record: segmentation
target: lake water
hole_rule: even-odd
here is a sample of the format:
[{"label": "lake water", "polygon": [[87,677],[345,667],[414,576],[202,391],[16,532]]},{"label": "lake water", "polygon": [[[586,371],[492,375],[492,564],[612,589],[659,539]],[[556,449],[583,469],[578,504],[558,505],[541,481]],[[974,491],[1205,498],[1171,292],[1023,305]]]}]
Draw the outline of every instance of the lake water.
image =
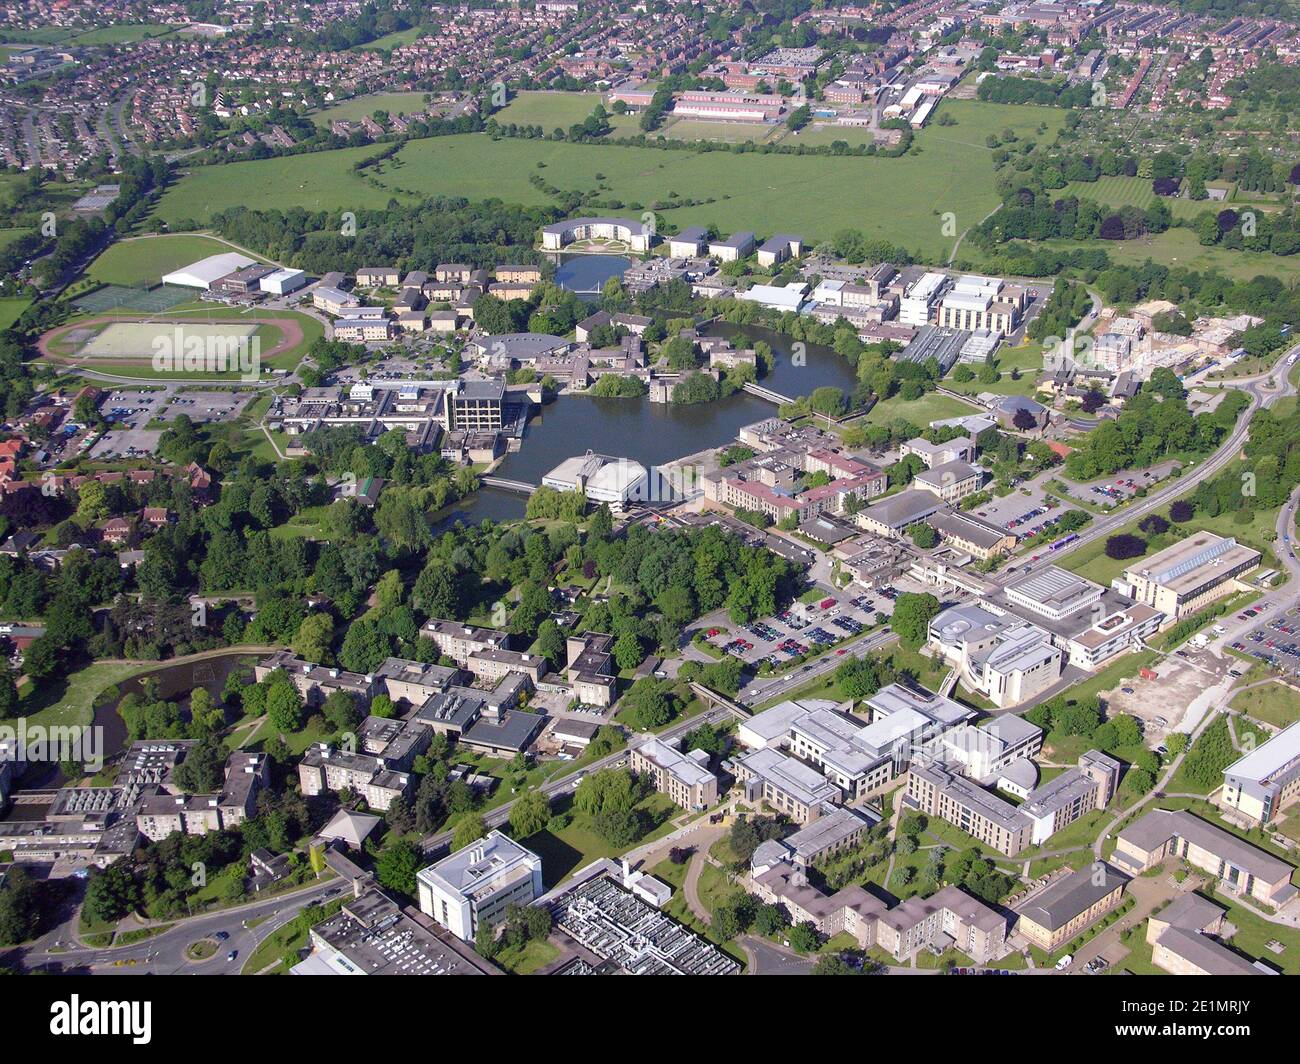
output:
[{"label": "lake water", "polygon": [[[541,409],[530,421],[519,452],[508,454],[496,472],[503,477],[540,485],[543,476],[566,459],[590,451],[636,460],[646,466],[659,465],[732,441],[741,427],[777,413],[773,404],[741,391],[716,403],[687,406],[649,403],[648,399],[620,399],[565,395]],[[718,323],[707,331],[713,335],[735,336],[738,348],[764,339],[772,346],[776,365],[762,383],[790,397],[809,394],[816,388],[829,385],[851,390],[855,383],[853,367],[831,349],[809,344],[804,365],[794,365],[792,339],[768,330]],[[438,522],[440,528],[450,523],[515,520],[524,516],[526,496],[498,489],[484,488]]]},{"label": "lake water", "polygon": [[560,287],[585,295],[599,296],[605,282],[611,277],[621,277],[632,264],[629,258],[613,255],[568,255],[559,257],[555,280]]}]

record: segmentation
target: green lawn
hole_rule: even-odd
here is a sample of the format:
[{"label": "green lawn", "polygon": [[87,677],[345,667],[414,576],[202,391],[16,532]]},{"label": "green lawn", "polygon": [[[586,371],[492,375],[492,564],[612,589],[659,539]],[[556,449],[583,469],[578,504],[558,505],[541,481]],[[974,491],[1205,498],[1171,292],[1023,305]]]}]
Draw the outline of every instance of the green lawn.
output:
[{"label": "green lawn", "polygon": [[916,400],[906,400],[898,395],[876,404],[867,415],[866,422],[873,424],[886,424],[901,416],[918,427],[925,430],[932,421],[972,415],[979,412],[979,408],[946,395],[930,392]]},{"label": "green lawn", "polygon": [[135,664],[108,662],[98,662],[80,669],[62,680],[50,681],[34,689],[28,688],[20,701],[19,713],[27,718],[28,724],[46,727],[57,725],[88,725],[92,719],[94,701],[105,689],[140,674],[163,667],[162,664]]},{"label": "green lawn", "polygon": [[996,205],[991,152],[982,144],[987,133],[1009,127],[1030,136],[1041,122],[1059,123],[1062,117],[1049,109],[955,101],[948,105],[960,124],[923,130],[916,138],[916,153],[898,159],[687,152],[516,139],[492,140],[484,135],[468,134],[415,141],[373,171],[374,183],[350,169],[354,162],[375,152],[367,147],[194,169],[165,193],[156,211],[164,220],[203,219],[215,211],[246,200],[246,189],[257,188],[260,208],[350,209],[384,206],[390,197],[464,196],[475,200],[494,196],[513,203],[540,205],[554,202],[528,180],[535,172],[562,189],[592,191],[603,183],[602,197],[621,199],[632,214],[657,202],[690,197],[700,204],[663,211],[675,225],[716,224],[722,231],[789,229],[811,240],[825,239],[844,227],[857,227],[869,236],[893,241],[931,258],[949,252],[955,237],[944,234],[943,213],[954,213],[958,232],[980,220]]},{"label": "green lawn", "polygon": [[1116,209],[1130,205],[1145,209],[1159,199],[1165,204],[1175,219],[1193,218],[1205,211],[1215,211],[1222,209],[1222,205],[1204,201],[1195,201],[1180,197],[1157,197],[1152,187],[1151,179],[1135,177],[1103,177],[1095,182],[1072,182],[1058,192],[1051,192],[1053,198],[1074,197],[1091,200],[1102,206]]},{"label": "green lawn", "polygon": [[31,304],[30,300],[19,298],[0,299],[0,332],[11,327]]},{"label": "green lawn", "polygon": [[134,287],[146,287],[159,284],[162,275],[205,257],[235,251],[229,245],[209,237],[190,234],[171,234],[122,240],[110,245],[88,268],[88,275],[96,282]]},{"label": "green lawn", "polygon": [[1281,728],[1286,727],[1300,719],[1300,693],[1276,681],[1240,693],[1230,702],[1231,708],[1244,712],[1252,718]]},{"label": "green lawn", "polygon": [[429,33],[429,29],[422,26],[415,26],[406,29],[393,32],[361,45],[356,46],[358,50],[390,50],[401,45],[410,43]]},{"label": "green lawn", "polygon": [[584,121],[592,112],[597,104],[603,102],[603,94],[595,92],[535,91],[523,91],[509,101],[508,105],[494,115],[499,124],[537,125],[543,128],[548,134],[557,127],[567,130],[571,125]]},{"label": "green lawn", "polygon": [[1098,241],[1087,243],[1059,240],[1045,241],[1045,246],[1061,250],[1079,248],[1105,250],[1113,262],[1125,265],[1140,265],[1148,259],[1167,266],[1181,266],[1194,271],[1204,272],[1214,269],[1235,280],[1247,281],[1259,275],[1275,276],[1290,286],[1300,279],[1300,263],[1295,256],[1279,256],[1268,253],[1234,251],[1216,247],[1203,247],[1193,231],[1183,228],[1172,228],[1161,234],[1129,241]]},{"label": "green lawn", "polygon": [[[555,832],[548,828],[522,841],[530,849],[541,857],[543,864],[543,878],[548,889],[595,860],[616,857],[627,849],[614,846],[597,834],[583,815],[575,812],[569,824]],[[672,829],[671,818],[682,810],[666,795],[655,792],[636,806],[653,826],[635,845],[639,845],[668,833]]]}]

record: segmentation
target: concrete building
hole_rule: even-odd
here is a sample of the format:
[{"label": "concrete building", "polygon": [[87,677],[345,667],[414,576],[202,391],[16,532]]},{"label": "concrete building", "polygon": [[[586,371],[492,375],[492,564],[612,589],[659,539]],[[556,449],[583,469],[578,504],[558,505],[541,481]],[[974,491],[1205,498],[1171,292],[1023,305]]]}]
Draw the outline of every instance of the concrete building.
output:
[{"label": "concrete building", "polygon": [[945,546],[981,560],[1008,554],[1015,548],[1016,535],[998,526],[959,510],[937,512],[925,520],[940,535]]},{"label": "concrete building", "polygon": [[1001,708],[1019,705],[1051,687],[1061,675],[1063,656],[1042,628],[1014,616],[1000,616],[984,606],[971,603],[953,607],[940,613],[929,624],[928,643],[960,670],[963,683]]},{"label": "concrete building", "polygon": [[1184,810],[1156,809],[1126,827],[1119,835],[1111,861],[1125,873],[1137,875],[1171,858],[1179,859],[1218,878],[1220,890],[1230,894],[1245,896],[1276,908],[1295,897],[1296,889],[1291,882],[1293,866]]},{"label": "concrete building", "polygon": [[362,796],[370,808],[385,812],[398,797],[404,797],[409,791],[411,780],[409,773],[390,769],[381,756],[347,752],[322,742],[308,747],[299,763],[299,783],[302,794],[309,797],[328,792],[336,793],[345,789]]},{"label": "concrete building", "polygon": [[153,841],[160,841],[175,832],[198,835],[235,828],[254,814],[257,794],[270,783],[270,762],[267,754],[235,752],[226,760],[223,789],[217,794],[190,795],[159,792],[143,798],[137,811],[136,824],[141,834]]},{"label": "concrete building", "polygon": [[1163,613],[1168,625],[1194,613],[1220,598],[1246,587],[1238,578],[1260,565],[1261,552],[1239,544],[1231,537],[1221,537],[1206,531],[1199,531],[1151,557],[1135,563],[1124,571],[1123,578],[1133,598]]},{"label": "concrete building", "polygon": [[796,258],[803,254],[804,242],[801,237],[787,234],[778,234],[771,237],[757,248],[756,256],[758,264],[765,268],[772,268],[791,258]]},{"label": "concrete building", "polygon": [[1286,728],[1242,757],[1224,770],[1224,786],[1220,795],[1220,803],[1225,807],[1236,811],[1255,823],[1268,824],[1300,794],[1300,722]]},{"label": "concrete building", "polygon": [[648,493],[649,473],[641,463],[625,458],[614,458],[589,452],[584,455],[567,459],[544,476],[542,482],[544,486],[560,491],[581,491],[594,505],[608,504],[614,511],[623,511],[631,502],[644,500]]},{"label": "concrete building", "polygon": [[943,443],[932,443],[921,436],[904,442],[900,447],[900,456],[904,458],[913,455],[920,457],[928,469],[955,461],[972,462],[976,455],[976,446],[974,440],[969,437],[958,437]]},{"label": "concrete building", "polygon": [[715,804],[718,796],[718,779],[708,768],[708,753],[702,750],[694,750],[684,753],[676,746],[652,736],[646,736],[634,741],[629,747],[629,765],[631,770],[652,780],[656,790],[669,796],[678,805],[687,810],[699,810]]},{"label": "concrete building", "polygon": [[259,286],[261,291],[272,295],[283,296],[304,287],[307,282],[305,271],[296,269],[279,269],[259,279]]},{"label": "concrete building", "polygon": [[1122,902],[1124,889],[1130,878],[1103,862],[1097,862],[1081,869],[1069,872],[1033,891],[1013,907],[1018,917],[1015,930],[1044,952],[1052,954]]},{"label": "concrete building", "polygon": [[803,824],[822,816],[823,808],[831,808],[841,800],[841,791],[814,769],[772,748],[763,748],[729,762],[730,771],[743,786],[747,801],[764,801],[775,810],[786,815],[796,823]]},{"label": "concrete building", "polygon": [[723,262],[736,261],[745,258],[753,252],[755,247],[755,237],[753,232],[745,231],[740,231],[728,238],[709,241],[708,250],[709,255]]},{"label": "concrete building", "polygon": [[463,941],[473,942],[480,924],[496,925],[503,920],[509,905],[527,905],[542,894],[542,859],[496,829],[486,837],[417,872],[417,890],[420,910]]},{"label": "concrete building", "polygon": [[901,538],[910,526],[946,508],[947,504],[936,492],[912,488],[881,500],[858,513],[857,522],[861,527],[882,537],[894,539]]},{"label": "concrete building", "polygon": [[371,887],[345,901],[338,913],[314,925],[309,932],[312,954],[291,969],[293,975],[398,975],[417,976],[497,974],[497,970],[473,952],[421,923],[380,890]]},{"label": "concrete building", "polygon": [[930,324],[932,319],[932,308],[937,304],[942,293],[948,283],[948,279],[944,274],[932,272],[925,274],[908,289],[900,301],[898,319],[902,324],[919,327]]},{"label": "concrete building", "polygon": [[932,492],[945,502],[952,504],[978,491],[983,481],[984,474],[981,470],[962,460],[956,460],[936,465],[924,471],[917,473],[913,480],[913,485],[917,488]]}]

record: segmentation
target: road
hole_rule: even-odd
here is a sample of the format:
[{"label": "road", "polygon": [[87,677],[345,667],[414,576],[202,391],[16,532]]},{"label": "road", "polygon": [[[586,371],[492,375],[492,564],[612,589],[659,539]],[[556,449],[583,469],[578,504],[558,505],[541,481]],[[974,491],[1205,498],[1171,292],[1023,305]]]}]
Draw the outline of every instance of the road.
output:
[{"label": "road", "polygon": [[[75,943],[71,932],[76,916],[24,952],[20,962],[26,970],[43,969],[71,973],[92,971],[96,974],[238,974],[255,948],[307,905],[332,897],[349,888],[337,878],[332,878],[298,891],[216,913],[183,920],[170,930],[133,945],[106,949],[90,949]],[[229,935],[210,959],[195,963],[185,958],[185,950],[194,942],[223,930]],[[244,925],[251,920],[261,920],[253,929]],[[235,960],[227,959],[232,950],[236,952]]]},{"label": "road", "polygon": [[1251,418],[1258,409],[1270,406],[1281,397],[1294,394],[1296,389],[1288,378],[1291,357],[1300,353],[1299,343],[1280,357],[1268,373],[1234,383],[1248,394],[1250,401],[1229,438],[1211,455],[1198,466],[1183,476],[1169,480],[1165,486],[1115,513],[1097,518],[1079,533],[1079,538],[1070,544],[1015,568],[1019,577],[1057,563],[1059,559],[1091,543],[1114,534],[1117,530],[1190,492],[1199,484],[1215,475],[1235,460],[1248,436]]}]

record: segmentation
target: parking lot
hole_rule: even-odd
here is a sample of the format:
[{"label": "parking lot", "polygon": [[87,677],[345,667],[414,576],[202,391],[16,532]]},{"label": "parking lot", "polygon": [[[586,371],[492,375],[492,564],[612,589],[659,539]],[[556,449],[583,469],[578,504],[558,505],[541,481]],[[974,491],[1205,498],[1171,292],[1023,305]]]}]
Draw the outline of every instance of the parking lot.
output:
[{"label": "parking lot", "polygon": [[171,395],[170,389],[121,389],[109,392],[100,404],[100,411],[106,419],[133,429],[142,429],[164,409]]},{"label": "parking lot", "polygon": [[1022,539],[1034,534],[1045,524],[1059,517],[1061,510],[1060,505],[1046,501],[1041,490],[1033,486],[1027,495],[1018,490],[1002,498],[996,498],[972,511],[973,515],[1010,532]]},{"label": "parking lot", "polygon": [[[1262,624],[1231,645],[1234,649],[1285,672],[1300,676],[1300,605],[1289,609],[1266,624]],[[1249,611],[1243,611],[1233,616],[1239,620],[1247,620]]]},{"label": "parking lot", "polygon": [[131,429],[133,430],[116,430],[106,433],[91,450],[90,455],[93,459],[106,460],[117,458],[130,458],[151,456],[155,453],[161,434],[160,430]]},{"label": "parking lot", "polygon": [[1146,470],[1123,471],[1110,477],[1083,484],[1074,484],[1064,481],[1069,496],[1077,500],[1104,507],[1117,505],[1130,499],[1142,488],[1150,489],[1168,477],[1179,464],[1174,461],[1166,461]]},{"label": "parking lot", "polygon": [[171,421],[183,413],[196,423],[209,423],[233,420],[253,397],[251,392],[213,391],[209,392],[182,392],[177,394],[162,415],[163,420]]},{"label": "parking lot", "polygon": [[890,616],[897,590],[891,587],[863,593],[857,588],[826,594],[812,604],[796,603],[778,615],[733,628],[718,627],[706,631],[709,643],[755,667],[765,660],[775,669],[819,647],[828,647],[855,637],[875,624],[877,611]]}]

